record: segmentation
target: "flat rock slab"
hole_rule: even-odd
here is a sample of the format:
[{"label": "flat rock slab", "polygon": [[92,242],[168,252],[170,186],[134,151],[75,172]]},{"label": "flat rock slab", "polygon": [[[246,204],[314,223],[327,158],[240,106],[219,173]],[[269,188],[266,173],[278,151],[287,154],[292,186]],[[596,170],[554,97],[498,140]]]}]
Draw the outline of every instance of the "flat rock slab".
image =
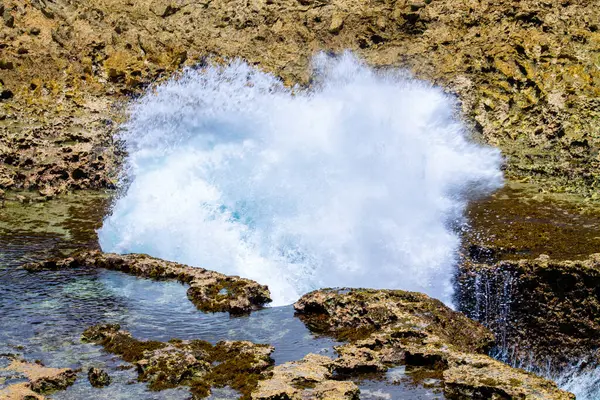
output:
[{"label": "flat rock slab", "polygon": [[20,374],[27,378],[28,382],[23,382],[8,386],[0,391],[0,399],[7,400],[44,399],[44,394],[48,394],[56,391],[63,390],[73,384],[76,378],[76,371],[69,369],[49,368],[37,363],[31,363],[18,359],[13,359],[7,367],[0,369],[0,371],[8,371]]},{"label": "flat rock slab", "polygon": [[37,263],[28,264],[22,267],[31,272],[35,271],[64,269],[85,267],[92,268],[102,268],[127,273],[141,277],[159,280],[164,279],[175,279],[190,286],[187,292],[188,297],[199,310],[206,312],[228,312],[232,314],[243,314],[260,308],[271,301],[270,293],[267,287],[251,280],[234,276],[229,276],[202,268],[198,268],[167,261],[141,254],[132,254],[122,255],[92,251],[78,253],[68,258],[62,259],[52,259]]},{"label": "flat rock slab", "polygon": [[359,388],[355,383],[347,381],[332,380],[334,364],[333,360],[328,357],[311,353],[298,361],[288,362],[275,367],[270,378],[260,381],[257,388],[252,394],[252,400],[271,400],[288,399],[293,400],[316,399],[339,400],[359,400]]}]

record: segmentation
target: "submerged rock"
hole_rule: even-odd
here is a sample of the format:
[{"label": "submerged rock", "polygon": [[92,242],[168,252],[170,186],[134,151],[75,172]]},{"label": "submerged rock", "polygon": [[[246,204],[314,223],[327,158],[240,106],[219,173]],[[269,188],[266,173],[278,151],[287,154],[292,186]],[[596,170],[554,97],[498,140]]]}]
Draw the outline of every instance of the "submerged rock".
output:
[{"label": "submerged rock", "polygon": [[88,370],[88,379],[91,385],[98,388],[107,386],[111,384],[111,379],[107,372],[102,369],[93,367]]},{"label": "submerged rock", "polygon": [[0,391],[0,399],[12,400],[39,399],[44,399],[44,395],[65,389],[74,383],[76,379],[76,372],[71,369],[48,368],[39,363],[31,363],[18,359],[14,358],[8,366],[0,370],[17,373],[25,377],[29,381],[10,385]]},{"label": "submerged rock", "polygon": [[90,327],[83,332],[82,340],[102,345],[106,351],[120,355],[123,359],[136,365],[139,380],[148,383],[150,390],[162,390],[179,386],[189,386],[194,399],[200,399],[209,395],[211,387],[221,388],[230,387],[240,392],[245,399],[249,399],[250,394],[256,387],[258,382],[274,363],[270,356],[274,349],[271,345],[257,344],[246,341],[223,341],[213,345],[203,340],[192,340],[186,341],[174,339],[168,342],[142,341],[135,339],[126,331],[121,330],[119,325],[108,324]]},{"label": "submerged rock", "polygon": [[251,280],[234,276],[229,276],[216,272],[167,261],[141,254],[133,254],[121,255],[105,253],[99,251],[79,252],[67,259],[55,259],[26,265],[22,267],[29,271],[52,270],[84,267],[101,268],[123,272],[142,277],[156,279],[175,279],[190,286],[187,292],[189,298],[199,310],[207,312],[228,312],[232,314],[242,314],[260,308],[265,304],[271,302],[270,294],[267,286],[259,284]]},{"label": "submerged rock", "polygon": [[329,334],[349,342],[336,348],[339,357],[332,362],[332,371],[343,373],[352,373],[372,371],[384,371],[393,366],[403,365],[424,367],[440,373],[446,397],[459,399],[482,398],[521,399],[574,399],[573,395],[557,388],[554,383],[522,370],[513,368],[486,355],[493,343],[492,333],[478,323],[448,308],[442,303],[423,294],[394,290],[344,289],[324,289],[304,295],[294,306],[299,316],[312,330]]}]

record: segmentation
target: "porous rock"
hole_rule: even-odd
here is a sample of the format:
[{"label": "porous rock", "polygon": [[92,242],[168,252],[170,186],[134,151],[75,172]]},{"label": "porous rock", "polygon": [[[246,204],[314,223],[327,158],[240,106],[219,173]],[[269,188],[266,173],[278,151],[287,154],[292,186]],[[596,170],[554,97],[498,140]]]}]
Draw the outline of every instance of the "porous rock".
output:
[{"label": "porous rock", "polygon": [[125,361],[136,364],[139,380],[148,383],[150,390],[161,390],[182,386],[189,386],[194,399],[200,399],[209,395],[212,387],[230,387],[240,392],[244,398],[248,399],[258,382],[272,365],[273,361],[270,356],[274,349],[271,345],[257,344],[246,341],[223,341],[214,345],[202,340],[183,340],[173,339],[168,342],[144,341],[133,338],[129,332],[121,330],[119,324],[96,325],[85,330],[82,336],[83,341],[100,344],[106,351],[120,355]]},{"label": "porous rock", "polygon": [[331,379],[334,363],[332,359],[328,357],[314,354],[309,354],[299,361],[288,362],[275,367],[270,378],[260,381],[257,388],[252,394],[252,400],[275,400],[280,399],[299,400],[308,399],[351,400],[359,399],[359,388],[352,382],[335,380]]},{"label": "porous rock", "polygon": [[108,386],[111,382],[111,378],[105,370],[93,367],[88,370],[88,379],[91,385],[98,388]]},{"label": "porous rock", "polygon": [[261,307],[271,301],[268,288],[253,281],[235,276],[228,276],[220,273],[167,261],[141,254],[118,255],[97,251],[79,252],[67,259],[56,259],[25,265],[24,268],[29,271],[52,270],[87,267],[94,268],[101,268],[123,272],[142,277],[156,279],[175,279],[190,286],[187,292],[189,299],[201,310],[207,312],[229,312],[233,314],[242,314]]},{"label": "porous rock", "polygon": [[27,382],[16,383],[0,390],[0,398],[8,400],[44,399],[44,395],[65,389],[74,383],[76,379],[76,371],[66,368],[62,369],[45,367],[40,363],[30,363],[17,358],[13,358],[7,367],[0,369],[0,371],[6,371],[20,374],[26,378]]},{"label": "porous rock", "polygon": [[342,289],[323,289],[304,295],[294,306],[299,316],[311,330],[332,335],[349,343],[336,347],[339,357],[331,363],[333,372],[352,373],[370,371],[384,371],[393,366],[402,365],[423,367],[441,372],[445,395],[456,399],[485,398],[520,399],[524,398],[541,399],[574,399],[574,395],[561,390],[552,382],[525,371],[513,368],[484,354],[494,342],[491,332],[478,323],[448,308],[442,303],[423,294],[396,290]]}]

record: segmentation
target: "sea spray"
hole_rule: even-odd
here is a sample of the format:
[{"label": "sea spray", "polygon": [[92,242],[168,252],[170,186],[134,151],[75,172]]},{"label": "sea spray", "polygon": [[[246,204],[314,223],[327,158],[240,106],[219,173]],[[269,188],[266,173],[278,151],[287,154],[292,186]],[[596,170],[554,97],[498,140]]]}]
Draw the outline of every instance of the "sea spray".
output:
[{"label": "sea spray", "polygon": [[335,58],[321,54],[314,61],[314,82],[309,89],[284,87],[277,78],[236,59],[225,66],[192,69],[154,89],[131,105],[131,114],[120,135],[128,152],[120,197],[98,233],[103,250],[122,253],[139,252],[192,265],[247,277],[269,285],[276,304],[290,303],[309,290],[329,286],[392,288],[421,291],[448,302],[451,297],[451,281],[459,240],[453,225],[460,219],[469,198],[492,191],[502,185],[499,151],[473,143],[459,118],[455,100],[440,89],[411,78],[399,70],[373,70],[347,52]]}]

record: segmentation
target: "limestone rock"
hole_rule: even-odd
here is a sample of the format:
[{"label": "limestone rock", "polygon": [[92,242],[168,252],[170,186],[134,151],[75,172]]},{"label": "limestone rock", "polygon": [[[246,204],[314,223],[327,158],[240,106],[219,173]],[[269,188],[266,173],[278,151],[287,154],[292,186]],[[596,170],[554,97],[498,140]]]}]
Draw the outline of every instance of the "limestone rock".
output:
[{"label": "limestone rock", "polygon": [[[543,257],[526,260],[506,260],[489,263],[464,262],[459,275],[459,282],[461,286],[461,301],[464,311],[470,315],[483,315],[485,323],[494,331],[503,332],[511,340],[506,344],[509,348],[514,346],[514,357],[529,357],[535,353],[541,366],[550,358],[554,367],[566,366],[574,359],[581,359],[600,346],[600,322],[596,317],[600,309],[597,293],[600,282],[600,255],[594,254],[585,260],[561,261]],[[486,296],[483,302],[478,303],[476,297],[481,294],[482,287],[486,288]],[[501,324],[500,314],[511,322],[509,326]],[[484,313],[478,307],[484,307],[488,310]]]},{"label": "limestone rock", "polygon": [[[122,153],[111,141],[116,126],[125,116],[122,107],[111,107],[142,91],[149,84],[168,78],[182,67],[205,63],[213,55],[215,60],[239,57],[281,77],[287,84],[308,84],[310,57],[318,50],[340,52],[350,48],[372,65],[407,68],[418,78],[429,80],[458,95],[466,119],[484,142],[500,147],[507,156],[506,172],[509,177],[535,179],[551,190],[576,192],[592,196],[597,192],[600,172],[598,126],[600,111],[598,85],[600,77],[596,64],[600,34],[598,23],[600,10],[594,2],[551,0],[542,4],[533,0],[474,3],[466,0],[406,1],[353,1],[289,0],[260,2],[161,0],[127,3],[117,0],[86,2],[31,0],[32,8],[21,2],[6,2],[2,15],[14,16],[21,29],[9,28],[2,22],[0,34],[4,35],[3,61],[14,63],[13,70],[2,70],[2,78],[14,95],[8,100],[19,124],[0,122],[0,139],[13,147],[19,146],[21,132],[30,132],[38,139],[26,149],[19,149],[34,160],[33,167],[16,166],[15,184],[22,189],[37,189],[47,184],[73,189],[113,187]],[[96,164],[94,176],[80,182],[72,182],[67,174],[46,174],[40,161],[49,157],[57,163],[67,140],[54,140],[72,129],[83,128],[90,134],[90,148],[102,149],[101,154],[87,156],[85,162]],[[81,162],[66,161],[66,171],[72,171]],[[45,84],[31,91],[30,84],[36,78]],[[35,26],[42,31],[36,36],[30,34]]]},{"label": "limestone rock", "polygon": [[301,360],[285,363],[274,368],[271,378],[260,381],[256,389],[251,396],[253,400],[271,400],[284,399],[297,400],[308,399],[351,400],[358,399],[359,389],[353,382],[332,380],[333,360],[329,357],[313,354],[309,354]]},{"label": "limestone rock", "polygon": [[3,13],[3,17],[4,23],[8,28],[13,28],[15,20],[14,17],[11,12],[7,9],[5,9]]},{"label": "limestone rock", "polygon": [[272,346],[252,343],[247,341],[227,342],[220,342],[214,345],[201,340],[183,340],[173,339],[168,342],[142,341],[133,338],[128,332],[120,330],[120,326],[108,324],[90,327],[82,334],[82,340],[102,345],[106,351],[120,355],[123,359],[136,365],[139,380],[148,383],[150,390],[161,390],[182,386],[189,386],[194,398],[203,398],[210,394],[210,387],[230,387],[246,395],[256,388],[257,383],[272,365],[273,361],[270,356],[274,349]]},{"label": "limestone rock", "polygon": [[76,372],[70,369],[49,368],[37,363],[29,363],[23,360],[13,358],[7,367],[0,369],[0,371],[6,371],[15,372],[23,375],[27,378],[28,382],[20,383],[8,386],[0,391],[0,398],[10,400],[33,399],[43,399],[43,395],[66,389],[68,387],[73,384],[76,379]]},{"label": "limestone rock", "polygon": [[423,294],[394,290],[346,289],[323,289],[304,295],[294,306],[301,319],[314,331],[327,333],[350,342],[335,348],[339,357],[329,365],[333,372],[350,373],[373,371],[384,371],[389,367],[400,365],[417,366],[442,373],[445,395],[457,399],[485,398],[520,399],[574,399],[573,395],[557,388],[556,384],[527,372],[509,366],[484,355],[492,343],[492,334],[481,325],[450,309],[438,301]]},{"label": "limestone rock", "polygon": [[150,10],[156,15],[164,18],[174,14],[181,8],[176,1],[170,0],[153,0],[150,6]]},{"label": "limestone rock", "polygon": [[334,13],[336,14],[333,14],[329,28],[329,32],[333,34],[338,34],[341,30],[343,27],[344,21],[344,17],[343,15],[339,13]]},{"label": "limestone rock", "polygon": [[243,314],[259,308],[271,301],[268,288],[253,281],[235,276],[229,276],[216,272],[166,261],[140,254],[119,255],[94,251],[78,253],[71,257],[65,259],[49,260],[39,263],[25,265],[24,268],[31,271],[63,269],[68,268],[89,267],[102,268],[124,272],[139,276],[156,279],[175,279],[183,283],[189,284],[188,297],[200,310],[208,312],[229,312],[233,314]]}]

